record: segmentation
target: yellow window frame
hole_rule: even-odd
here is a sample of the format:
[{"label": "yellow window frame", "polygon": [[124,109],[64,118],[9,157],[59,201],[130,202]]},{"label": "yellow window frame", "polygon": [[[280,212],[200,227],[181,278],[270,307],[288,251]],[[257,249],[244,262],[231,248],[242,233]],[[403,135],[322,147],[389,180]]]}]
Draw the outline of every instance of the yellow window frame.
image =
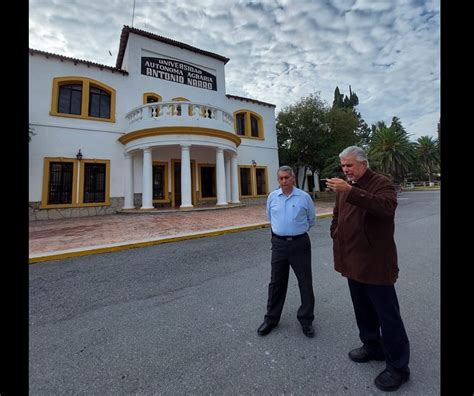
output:
[{"label": "yellow window frame", "polygon": [[[50,115],[52,116],[82,119],[106,122],[111,122],[115,123],[116,101],[116,91],[111,87],[99,81],[85,77],[71,76],[64,77],[57,77],[53,78],[51,105]],[[58,112],[58,108],[59,90],[62,85],[66,85],[69,84],[81,84],[82,88],[81,115],[62,113]],[[88,111],[90,98],[90,86],[101,89],[110,94],[111,99],[110,106],[110,118],[93,117],[88,115]]]}]

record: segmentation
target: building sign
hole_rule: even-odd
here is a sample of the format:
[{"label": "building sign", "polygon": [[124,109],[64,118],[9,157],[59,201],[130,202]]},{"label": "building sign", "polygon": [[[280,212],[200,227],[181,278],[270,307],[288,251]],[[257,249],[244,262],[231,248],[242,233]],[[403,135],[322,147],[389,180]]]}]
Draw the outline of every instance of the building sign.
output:
[{"label": "building sign", "polygon": [[142,57],[141,72],[144,75],[191,86],[205,89],[217,91],[216,77],[213,75],[203,70],[192,65],[164,58]]}]

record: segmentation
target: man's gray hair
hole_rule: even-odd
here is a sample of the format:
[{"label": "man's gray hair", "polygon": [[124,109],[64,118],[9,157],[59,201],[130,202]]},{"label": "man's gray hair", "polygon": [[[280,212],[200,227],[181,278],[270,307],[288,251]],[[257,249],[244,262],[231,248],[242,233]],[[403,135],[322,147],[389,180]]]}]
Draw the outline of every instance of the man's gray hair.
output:
[{"label": "man's gray hair", "polygon": [[289,176],[295,177],[295,174],[292,168],[289,166],[284,165],[284,166],[279,167],[278,171],[277,172],[277,176],[280,171],[287,172],[291,175]]},{"label": "man's gray hair", "polygon": [[360,162],[365,161],[367,164],[368,169],[369,167],[369,163],[366,152],[361,148],[357,146],[350,146],[346,148],[338,155],[340,159],[350,156],[355,156],[356,160]]}]

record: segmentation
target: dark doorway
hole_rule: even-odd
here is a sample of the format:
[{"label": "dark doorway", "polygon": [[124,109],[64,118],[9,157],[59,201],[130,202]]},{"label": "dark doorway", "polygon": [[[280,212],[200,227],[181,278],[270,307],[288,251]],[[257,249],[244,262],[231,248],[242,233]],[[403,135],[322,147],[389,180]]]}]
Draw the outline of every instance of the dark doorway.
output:
[{"label": "dark doorway", "polygon": [[308,188],[308,192],[313,192],[315,186],[314,181],[314,175],[309,175],[307,176]]},{"label": "dark doorway", "polygon": [[174,173],[173,178],[174,176],[174,206],[178,208],[181,204],[181,164],[180,162],[176,162],[175,164],[174,162]]},{"label": "dark doorway", "polygon": [[200,166],[201,176],[201,198],[216,198],[216,174],[215,176],[216,171],[214,166]]}]

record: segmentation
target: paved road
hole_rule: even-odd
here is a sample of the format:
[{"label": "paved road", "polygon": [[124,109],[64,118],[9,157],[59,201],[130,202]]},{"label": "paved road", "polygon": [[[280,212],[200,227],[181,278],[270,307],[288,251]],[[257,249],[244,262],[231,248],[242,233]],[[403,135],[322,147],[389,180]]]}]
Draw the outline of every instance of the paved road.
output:
[{"label": "paved road", "polygon": [[[292,394],[299,395],[383,395],[373,384],[373,379],[384,367],[382,361],[356,365],[347,358],[347,351],[360,345],[346,280],[333,270],[331,241],[328,235],[330,219],[321,219],[311,231],[316,306],[315,317],[316,338],[310,340],[304,336],[296,319],[299,297],[295,276],[291,274],[287,299],[279,327],[266,337],[259,337],[256,332],[265,312],[270,256],[269,230],[265,229],[105,254],[30,265],[30,395],[80,394],[97,395],[139,394],[181,395],[185,394],[248,395]],[[411,343],[412,380],[398,391],[398,395],[440,395],[440,329],[439,192],[404,192],[399,197],[396,232],[399,254],[400,276],[397,287],[402,313]]]}]

